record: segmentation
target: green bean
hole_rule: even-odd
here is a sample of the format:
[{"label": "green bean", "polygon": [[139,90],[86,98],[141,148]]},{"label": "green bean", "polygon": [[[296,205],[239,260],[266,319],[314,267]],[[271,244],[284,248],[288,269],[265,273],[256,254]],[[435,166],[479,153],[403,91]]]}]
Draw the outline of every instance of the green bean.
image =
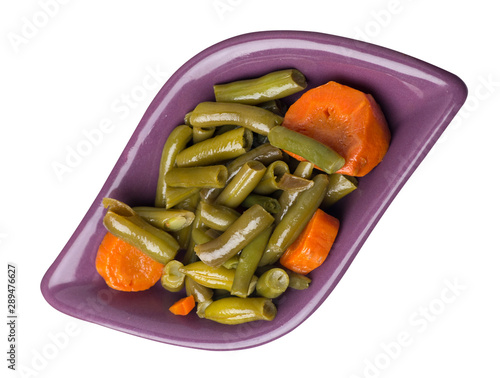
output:
[{"label": "green bean", "polygon": [[161,281],[161,285],[167,290],[171,292],[177,292],[184,288],[185,274],[178,270],[184,266],[180,261],[174,260],[170,260],[164,267],[162,272]]},{"label": "green bean", "polygon": [[277,183],[278,190],[295,191],[299,192],[311,188],[313,184],[312,180],[307,179],[299,177],[289,173],[284,173]]},{"label": "green bean", "polygon": [[[199,201],[195,210],[195,218],[193,222],[190,227],[191,229],[191,235],[190,242],[187,249],[182,262],[186,265],[199,260],[194,250],[196,244],[195,240],[197,240],[197,233],[199,232],[201,237],[207,238],[207,235],[201,235],[204,234],[206,230],[201,220],[201,201]],[[206,239],[207,242],[210,239]]]},{"label": "green bean", "polygon": [[201,227],[197,227],[192,229],[191,233],[191,237],[195,244],[196,245],[205,243],[210,241],[214,239],[206,233],[207,229]]},{"label": "green bean", "polygon": [[252,147],[253,135],[248,129],[242,128],[238,128],[219,135],[215,136],[188,147],[178,153],[176,159],[176,163],[178,167],[187,167],[213,165],[228,160],[233,159],[247,152]]},{"label": "green bean", "polygon": [[235,175],[244,164],[248,162],[253,160],[258,161],[267,166],[268,165],[275,161],[283,159],[283,154],[282,150],[278,148],[273,146],[269,143],[265,143],[251,150],[237,158],[228,163],[227,167],[229,176],[228,177],[230,180]]},{"label": "green bean", "polygon": [[134,212],[129,206],[120,201],[109,198],[104,198],[103,205],[108,209],[103,219],[103,223],[107,230],[114,235],[137,248],[156,261],[165,264],[174,258],[177,253],[179,246],[175,238],[166,232],[151,225]]},{"label": "green bean", "polygon": [[[180,210],[189,211],[194,214],[197,206],[200,199],[199,191],[175,205],[174,209]],[[176,238],[179,243],[181,249],[186,250],[189,248],[190,238],[191,240],[192,221],[189,226],[182,229],[178,231],[173,232],[173,234]]]},{"label": "green bean", "polygon": [[255,106],[237,103],[219,102],[203,102],[197,105],[190,117],[191,124],[195,127],[200,127],[221,126],[227,124],[241,126],[258,134],[267,135],[272,128],[282,123],[283,119],[281,116],[275,114],[270,111]]},{"label": "green bean", "polygon": [[177,154],[186,147],[187,143],[192,139],[192,129],[186,125],[182,125],[173,129],[163,147],[159,169],[159,173],[156,191],[155,204],[156,207],[166,207],[166,196],[167,184],[165,179],[165,175],[174,165]]},{"label": "green bean", "polygon": [[189,120],[192,113],[192,111],[187,113],[186,113],[184,117],[184,123],[187,125],[192,126],[192,125]]},{"label": "green bean", "polygon": [[244,200],[257,186],[266,172],[266,167],[261,162],[255,161],[250,161],[245,163],[231,181],[226,186],[216,199],[215,202],[216,204],[234,208],[238,207]]},{"label": "green bean", "polygon": [[167,231],[176,231],[188,227],[194,219],[194,213],[191,211],[179,209],[167,209],[155,207],[139,206],[132,209],[140,216],[155,227],[163,229]]},{"label": "green bean", "polygon": [[307,84],[305,76],[299,71],[295,69],[286,69],[272,72],[257,78],[236,81],[224,84],[218,84],[214,85],[214,92],[216,101],[223,102],[235,102],[254,105],[267,101],[282,98],[300,91],[306,88]]},{"label": "green bean", "polygon": [[222,233],[222,231],[214,230],[216,229],[209,228],[208,230],[207,228],[206,234],[213,239],[218,238]]},{"label": "green bean", "polygon": [[289,287],[296,290],[303,290],[308,288],[310,283],[311,283],[311,279],[308,277],[302,274],[291,271],[292,270],[285,269],[285,270],[289,277]]},{"label": "green bean", "polygon": [[263,320],[270,321],[274,319],[277,313],[277,309],[270,299],[257,297],[253,298],[249,298],[227,297],[213,302],[205,308],[204,318],[221,323],[231,325],[236,324],[240,324],[252,321]]},{"label": "green bean", "polygon": [[227,168],[223,165],[211,165],[209,166],[173,168],[165,175],[169,187],[196,188],[210,187],[219,188],[224,188],[228,175]]},{"label": "green bean", "polygon": [[201,302],[198,302],[197,306],[197,310],[196,312],[199,318],[205,318],[205,312],[206,308],[214,301],[211,299]]},{"label": "green bean", "polygon": [[209,266],[219,266],[231,257],[235,255],[263,231],[274,222],[274,217],[266,211],[259,205],[255,205],[248,209],[232,224],[228,228],[224,233],[217,238],[209,242],[195,246],[194,249],[199,258]]},{"label": "green bean", "polygon": [[191,187],[189,188],[179,188],[167,187],[166,192],[165,198],[166,202],[165,209],[169,209],[177,205],[183,201],[200,192],[200,188]]},{"label": "green bean", "polygon": [[270,239],[259,265],[266,265],[271,264],[277,261],[285,250],[289,247],[302,231],[305,227],[323,200],[328,183],[328,177],[324,174],[318,174],[313,178],[314,184],[311,188],[300,193],[295,202],[281,220],[276,226]]},{"label": "green bean", "polygon": [[[275,217],[277,222],[279,222],[290,207],[294,203],[300,192],[296,191],[283,191],[278,200],[281,207],[281,210],[277,213]],[[300,177],[308,179],[311,177],[314,169],[314,164],[305,161],[303,162],[299,162],[294,172],[294,175]]]},{"label": "green bean", "polygon": [[223,263],[222,266],[228,269],[236,269],[236,268],[239,263],[239,256],[237,255],[232,257]]},{"label": "green bean", "polygon": [[282,178],[285,173],[289,173],[289,166],[283,161],[279,160],[275,161],[268,166],[264,175],[258,185],[254,188],[254,193],[262,195],[267,195],[272,193],[279,189],[278,181]]},{"label": "green bean", "polygon": [[[281,149],[271,146],[269,142],[252,149],[246,153],[234,159],[227,164],[228,172],[228,181],[232,179],[245,163],[253,160],[258,161],[267,166],[274,161],[283,159],[283,153]],[[214,201],[223,189],[205,188],[201,190],[202,198],[208,202]]]},{"label": "green bean", "polygon": [[325,197],[321,206],[326,208],[331,206],[342,198],[356,189],[357,189],[358,183],[357,179],[353,176],[349,176],[337,173],[329,175],[329,183]]},{"label": "green bean", "polygon": [[259,195],[254,193],[250,193],[241,204],[242,207],[248,208],[254,205],[254,204],[258,204],[262,206],[265,210],[272,214],[276,214],[281,210],[281,206],[278,200],[274,198],[267,196]]},{"label": "green bean", "polygon": [[270,111],[274,113],[274,114],[281,115],[281,117],[284,113],[284,108],[283,104],[278,100],[280,99],[276,99],[267,101],[260,103],[257,105],[262,108]]},{"label": "green bean", "polygon": [[344,158],[335,151],[318,141],[305,135],[282,126],[273,128],[268,137],[271,144],[277,147],[296,154],[313,163],[324,171],[329,174],[333,173],[340,169],[345,163]]},{"label": "green bean", "polygon": [[234,279],[231,290],[231,294],[241,297],[246,297],[248,292],[249,286],[251,282],[267,244],[272,231],[272,227],[270,227],[261,233],[250,243],[242,250],[236,267]]},{"label": "green bean", "polygon": [[189,277],[185,277],[185,287],[187,296],[193,295],[196,302],[200,303],[205,302],[211,299],[213,295],[213,289],[209,288],[198,283]]},{"label": "green bean", "polygon": [[225,231],[240,215],[237,211],[233,209],[226,206],[214,204],[209,204],[203,201],[202,201],[200,205],[200,211],[201,220],[203,224],[210,228],[221,231]]},{"label": "green bean", "polygon": [[233,125],[221,125],[223,126],[215,127],[215,131],[214,135],[219,135],[224,133],[235,129],[240,127],[241,126]]},{"label": "green bean", "polygon": [[279,268],[272,268],[260,276],[257,282],[256,289],[257,294],[263,297],[270,298],[276,298],[285,292],[289,285],[289,276],[283,269]]},{"label": "green bean", "polygon": [[207,127],[209,128],[201,127],[194,127],[193,130],[193,143],[198,143],[210,138],[214,135],[216,128],[214,127]]},{"label": "green bean", "polygon": [[[221,266],[217,267],[210,267],[201,261],[197,261],[180,268],[180,271],[192,279],[199,284],[212,289],[222,289],[230,292],[234,280],[235,270],[233,269],[228,269]],[[252,279],[253,283],[249,288],[247,295],[250,295],[255,289],[258,278],[255,275]]]}]

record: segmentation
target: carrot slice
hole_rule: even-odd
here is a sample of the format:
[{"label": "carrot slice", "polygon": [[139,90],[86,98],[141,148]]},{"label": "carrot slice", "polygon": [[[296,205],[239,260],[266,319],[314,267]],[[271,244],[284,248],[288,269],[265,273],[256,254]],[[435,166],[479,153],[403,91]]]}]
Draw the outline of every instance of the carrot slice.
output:
[{"label": "carrot slice", "polygon": [[191,312],[195,306],[195,300],[193,295],[189,295],[191,296],[184,297],[179,300],[172,305],[169,309],[174,315],[180,315],[184,316]]},{"label": "carrot slice", "polygon": [[95,263],[97,271],[104,279],[107,285],[114,289],[122,291],[140,291],[148,289],[156,283],[160,279],[162,274],[163,264],[155,261],[136,248],[108,232],[104,237],[98,249]]},{"label": "carrot slice", "polygon": [[319,208],[308,223],[306,227],[298,237],[283,254],[280,259],[280,263],[286,268],[297,273],[303,274],[307,274],[321,265],[327,257],[337,235],[339,227],[339,221],[334,217],[329,215]]},{"label": "carrot slice", "polygon": [[337,173],[360,177],[365,175],[381,162],[389,147],[391,136],[386,120],[379,106],[370,94],[366,94],[353,88],[331,81],[325,84],[307,91],[294,103],[290,107],[286,113],[283,122],[283,126],[313,138],[330,147],[342,156],[347,162]]}]

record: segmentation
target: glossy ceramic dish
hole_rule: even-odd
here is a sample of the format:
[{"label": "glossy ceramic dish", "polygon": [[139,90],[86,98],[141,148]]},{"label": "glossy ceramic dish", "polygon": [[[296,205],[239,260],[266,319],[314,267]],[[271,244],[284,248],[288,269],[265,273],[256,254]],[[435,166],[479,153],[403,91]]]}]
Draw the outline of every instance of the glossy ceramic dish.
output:
[{"label": "glossy ceramic dish", "polygon": [[[181,67],[166,83],[149,107],[106,182],[81,223],[42,280],[41,289],[46,300],[57,309],[72,316],[131,334],[174,345],[215,350],[227,350],[253,347],[273,340],[291,331],[312,314],[335,287],[383,213],[465,101],[467,90],[462,81],[451,73],[406,55],[377,46],[335,36],[308,32],[274,31],[246,34],[219,43],[201,52]],[[98,246],[106,231],[101,222],[105,211],[101,205],[102,197],[115,198],[132,205],[153,205],[161,149],[170,131],[183,122],[183,116],[199,102],[213,99],[212,84],[253,77],[283,68],[297,68],[306,75],[310,88],[334,80],[372,94],[386,115],[392,134],[391,146],[383,162],[360,181],[359,188],[339,203],[333,214],[341,220],[341,228],[331,254],[323,265],[311,273],[312,283],[309,289],[302,291],[290,290],[275,301],[279,311],[276,320],[269,322],[260,321],[236,326],[224,325],[198,318],[194,312],[185,317],[171,315],[167,308],[182,295],[167,292],[158,285],[148,291],[136,293],[121,293],[108,288],[96,271],[94,262]]]}]

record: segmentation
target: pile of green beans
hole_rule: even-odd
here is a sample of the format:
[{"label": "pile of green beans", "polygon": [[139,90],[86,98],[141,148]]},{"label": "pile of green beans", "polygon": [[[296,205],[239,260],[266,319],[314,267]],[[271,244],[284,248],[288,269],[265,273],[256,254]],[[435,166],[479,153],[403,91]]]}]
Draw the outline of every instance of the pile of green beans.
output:
[{"label": "pile of green beans", "polygon": [[[153,259],[165,265],[160,283],[169,292],[191,294],[197,303],[197,316],[224,324],[238,324],[250,321],[274,319],[278,311],[273,301],[288,290],[305,290],[313,283],[309,277],[285,269],[279,265],[279,258],[299,235],[318,208],[329,209],[339,200],[357,188],[357,180],[335,172],[343,166],[344,160],[339,154],[319,142],[281,126],[283,118],[281,99],[305,89],[307,85],[304,75],[294,68],[273,72],[257,78],[214,85],[215,102],[202,102],[185,115],[184,122],[172,131],[165,142],[160,161],[154,206],[131,206],[107,197],[102,201],[107,210],[103,222],[108,231],[137,247]],[[298,162],[283,151],[290,151],[306,158],[306,162]]]}]

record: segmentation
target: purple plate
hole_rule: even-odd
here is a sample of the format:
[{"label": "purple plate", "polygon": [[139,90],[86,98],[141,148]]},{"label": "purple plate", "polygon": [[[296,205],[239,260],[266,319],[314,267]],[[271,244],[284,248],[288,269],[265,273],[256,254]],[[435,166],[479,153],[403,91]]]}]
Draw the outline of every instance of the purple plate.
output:
[{"label": "purple plate", "polygon": [[[213,350],[228,350],[252,347],[271,341],[293,330],[314,312],[334,289],[383,213],[466,100],[467,88],[458,77],[437,67],[400,53],[381,47],[340,37],[310,32],[286,31],[272,31],[247,34],[228,39],[203,51],[184,64],[166,83],[150,105],[97,197],[65,247],[43,277],[40,287],[46,300],[58,310],[71,316],[138,336],[174,345]],[[97,249],[106,231],[102,224],[104,210],[101,204],[102,197],[112,197],[133,205],[153,205],[157,178],[157,169],[163,144],[172,129],[183,122],[184,115],[202,101],[213,100],[213,84],[262,75],[271,71],[295,67],[306,75],[310,88],[334,80],[372,94],[386,115],[392,134],[391,146],[383,162],[368,175],[360,179],[359,188],[340,202],[332,213],[341,220],[341,228],[330,256],[322,266],[311,273],[312,283],[309,289],[302,291],[290,290],[275,301],[279,313],[273,322],[262,321],[233,326],[229,326],[198,318],[194,312],[185,317],[171,315],[168,307],[183,294],[166,292],[159,284],[146,292],[124,293],[109,289],[96,271],[94,263]]]}]

